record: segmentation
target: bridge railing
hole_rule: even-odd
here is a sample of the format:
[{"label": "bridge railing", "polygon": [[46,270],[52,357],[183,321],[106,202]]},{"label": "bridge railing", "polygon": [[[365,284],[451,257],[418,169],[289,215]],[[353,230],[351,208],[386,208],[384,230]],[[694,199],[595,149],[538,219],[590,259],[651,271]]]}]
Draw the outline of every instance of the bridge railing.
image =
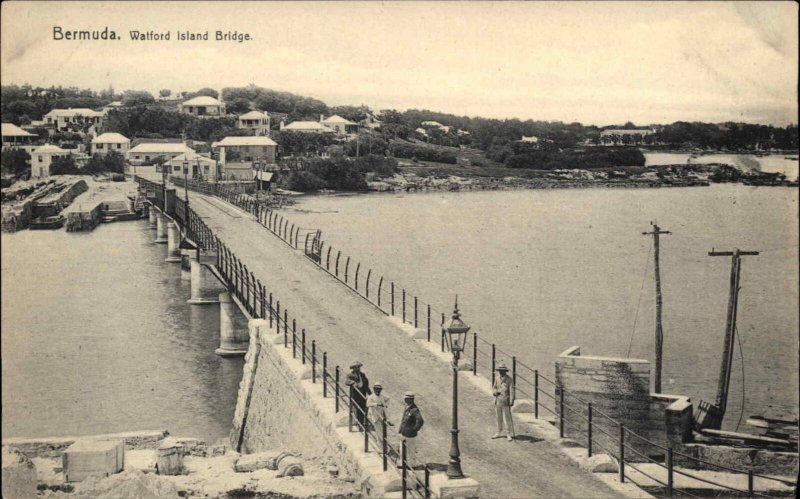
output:
[{"label": "bridge railing", "polygon": [[[304,328],[298,331],[297,320],[289,316],[289,311],[248,268],[220,239],[212,234],[217,252],[217,267],[226,284],[229,293],[236,297],[251,317],[267,319],[269,328],[283,338],[283,348],[291,348],[293,358],[298,359],[304,364],[310,364],[312,371],[312,384],[321,383],[324,398],[331,398],[337,413],[348,410],[350,432],[354,426],[364,433],[364,453],[375,452],[382,457],[384,471],[393,468],[403,480],[404,493],[422,497],[430,497],[428,467],[424,467],[424,479],[419,478],[416,474],[403,467],[403,452],[398,452],[396,447],[390,444],[384,430],[382,435],[376,435],[373,427],[368,422],[368,411],[353,403],[348,386],[342,384],[340,366],[330,367],[333,361],[325,350],[319,358],[318,352],[321,348],[316,340]],[[195,213],[188,208],[190,220]]]},{"label": "bridge railing", "polygon": [[[673,448],[661,445],[627,428],[620,422],[604,413],[576,395],[562,388],[558,383],[518,360],[517,356],[504,351],[477,331],[473,331],[471,367],[473,376],[481,375],[494,382],[498,359],[511,359],[511,375],[514,381],[515,397],[533,400],[534,416],[538,418],[543,410],[551,415],[562,437],[569,426],[584,435],[589,457],[598,449],[617,460],[621,482],[628,479],[635,483],[629,468],[663,486],[663,494],[668,497],[676,492],[673,479],[675,473],[704,482],[710,481],[685,470],[676,470],[671,458],[677,456],[694,461],[699,465],[747,476],[748,488],[733,488],[719,484],[714,485],[754,497],[768,497],[754,491],[754,477],[787,485],[795,485],[782,479],[722,465],[675,452]],[[336,250],[322,240],[320,231],[299,228],[274,210],[241,192],[225,191],[223,198],[256,216],[259,223],[297,250],[301,243],[306,256],[319,267],[354,291],[387,315],[400,318],[403,323],[426,330],[426,341],[439,341],[442,352],[447,349],[444,326],[447,314],[368,268]],[[189,208],[189,218],[206,235],[205,244],[218,248],[218,265],[226,269],[228,282],[234,283],[232,290],[253,316],[268,317],[272,327],[273,319],[278,330],[283,319],[285,338],[288,333],[288,318],[286,308],[282,320],[279,300],[273,308],[273,296],[261,284]],[[656,480],[641,470],[641,463],[654,463],[666,476]],[[645,449],[660,449],[667,462],[656,461]],[[572,414],[585,423],[580,427],[566,415]],[[292,340],[297,330],[292,320]],[[687,490],[681,489],[680,494],[692,496]],[[209,244],[208,237],[215,241]]]}]

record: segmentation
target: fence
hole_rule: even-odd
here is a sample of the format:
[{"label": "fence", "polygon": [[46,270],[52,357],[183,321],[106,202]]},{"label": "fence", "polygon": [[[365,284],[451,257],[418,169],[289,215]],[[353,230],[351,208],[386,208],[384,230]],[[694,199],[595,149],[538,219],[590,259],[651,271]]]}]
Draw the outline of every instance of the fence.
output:
[{"label": "fence", "polygon": [[[471,368],[473,376],[482,375],[494,382],[498,358],[511,359],[510,373],[514,383],[515,398],[526,398],[532,400],[536,419],[543,410],[552,415],[562,437],[566,426],[570,425],[584,436],[588,457],[594,455],[597,448],[618,461],[620,481],[632,480],[629,468],[663,486],[665,496],[670,497],[678,491],[673,480],[675,473],[751,497],[769,497],[754,491],[754,477],[787,485],[795,484],[780,479],[721,465],[676,452],[672,447],[663,446],[634,432],[579,397],[561,388],[558,384],[484,338],[476,331],[472,331]],[[300,228],[246,194],[226,191],[220,197],[255,215],[259,223],[296,250],[302,240],[304,254],[318,266],[389,316],[398,317],[403,323],[426,330],[426,341],[439,341],[441,350],[446,351],[445,329],[446,314],[412,293],[355,261],[322,241],[320,231]],[[273,304],[273,297],[234,255],[211,232],[190,208],[189,218],[196,227],[192,233],[204,235],[204,248],[217,248],[217,266],[231,285],[230,289],[253,317],[268,317],[271,328],[275,322],[276,333],[280,334],[280,325],[283,320],[284,347],[288,348],[289,321],[286,308],[281,319],[280,301]],[[738,489],[708,480],[673,465],[673,456],[692,460],[703,466],[748,476],[748,489]],[[640,463],[653,463],[667,475],[664,479],[657,479],[641,469]],[[655,460],[643,448],[660,449],[666,458],[665,463]],[[579,428],[565,417],[566,411],[573,413],[586,424],[584,428]],[[338,366],[336,366],[335,397],[337,412],[340,408]],[[291,332],[293,356],[297,348],[295,320],[292,320]],[[323,381],[329,378],[327,353],[323,353]],[[306,333],[302,330],[302,361],[306,360]],[[314,354],[312,362],[315,383],[318,360]],[[679,494],[693,496],[687,490],[681,489]],[[369,438],[365,434],[365,449],[369,448]],[[323,383],[323,394],[327,397],[327,384]],[[312,349],[316,352],[316,344],[312,341]]]},{"label": "fence", "polygon": [[[756,497],[765,496],[754,491],[754,477],[790,485],[787,481],[721,465],[676,452],[672,447],[661,445],[634,432],[576,395],[564,390],[555,382],[519,360],[516,355],[504,351],[477,331],[472,331],[472,345],[465,353],[465,358],[471,360],[472,376],[482,375],[494,382],[498,359],[510,359],[510,374],[514,383],[515,398],[524,398],[532,401],[536,419],[543,410],[551,414],[562,438],[568,425],[582,434],[589,458],[600,451],[616,459],[619,466],[619,478],[623,483],[626,479],[632,481],[631,469],[651,479],[662,487],[665,496],[670,497],[676,493],[693,496],[684,488],[679,491],[674,485],[674,475],[679,474],[723,489]],[[427,342],[438,341],[443,352],[447,349],[444,326],[447,314],[395,283],[322,241],[318,232],[315,238],[304,246],[306,256],[322,269],[389,316],[400,318],[403,323],[425,330]],[[703,466],[748,476],[748,489],[737,489],[674,467],[673,460],[676,456],[692,460]],[[654,463],[665,476],[656,478],[642,469],[641,463]],[[564,415],[572,413],[586,425],[580,428]],[[653,451],[665,457],[665,463],[652,458]]]}]

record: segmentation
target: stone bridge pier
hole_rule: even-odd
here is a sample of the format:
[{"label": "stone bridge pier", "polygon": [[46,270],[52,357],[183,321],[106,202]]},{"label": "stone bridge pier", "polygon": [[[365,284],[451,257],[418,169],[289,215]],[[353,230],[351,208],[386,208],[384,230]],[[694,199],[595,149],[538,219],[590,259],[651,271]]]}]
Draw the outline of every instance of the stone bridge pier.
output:
[{"label": "stone bridge pier", "polygon": [[168,241],[168,231],[167,227],[169,220],[165,214],[159,212],[156,217],[156,236],[155,243],[160,244],[166,244]]},{"label": "stone bridge pier", "polygon": [[181,255],[180,248],[181,234],[178,226],[176,222],[167,222],[167,255],[166,262],[176,263],[181,262]]},{"label": "stone bridge pier", "polygon": [[149,229],[157,229],[157,218],[158,214],[157,210],[153,207],[149,205],[148,206],[148,207]]}]

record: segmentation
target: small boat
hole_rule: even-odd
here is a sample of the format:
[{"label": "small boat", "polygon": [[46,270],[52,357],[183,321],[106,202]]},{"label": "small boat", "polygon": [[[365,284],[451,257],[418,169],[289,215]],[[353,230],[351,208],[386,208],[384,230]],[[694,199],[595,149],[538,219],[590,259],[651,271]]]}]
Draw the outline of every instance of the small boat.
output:
[{"label": "small boat", "polygon": [[65,218],[62,214],[57,216],[43,217],[39,217],[31,221],[29,229],[33,230],[55,230],[61,228],[65,222]]}]

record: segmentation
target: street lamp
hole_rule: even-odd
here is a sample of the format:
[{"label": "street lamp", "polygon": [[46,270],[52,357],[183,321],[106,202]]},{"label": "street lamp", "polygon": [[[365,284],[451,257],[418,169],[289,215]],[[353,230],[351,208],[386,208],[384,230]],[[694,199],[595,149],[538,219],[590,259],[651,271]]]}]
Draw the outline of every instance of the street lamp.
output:
[{"label": "street lamp", "polygon": [[453,358],[452,369],[453,367],[452,420],[451,439],[450,458],[447,469],[447,475],[449,479],[454,479],[465,478],[461,468],[460,453],[458,442],[458,363],[460,355],[464,350],[468,339],[467,333],[471,329],[461,320],[458,308],[456,295],[454,310],[451,321],[445,329],[448,346],[452,352]]},{"label": "street lamp", "polygon": [[165,214],[167,210],[167,168],[172,168],[170,162],[162,164],[162,173],[163,195],[164,205],[162,206]]},{"label": "street lamp", "polygon": [[185,190],[185,202],[187,206],[189,201],[188,198],[188,178],[189,164],[188,160],[184,160],[183,163],[184,182]]}]

